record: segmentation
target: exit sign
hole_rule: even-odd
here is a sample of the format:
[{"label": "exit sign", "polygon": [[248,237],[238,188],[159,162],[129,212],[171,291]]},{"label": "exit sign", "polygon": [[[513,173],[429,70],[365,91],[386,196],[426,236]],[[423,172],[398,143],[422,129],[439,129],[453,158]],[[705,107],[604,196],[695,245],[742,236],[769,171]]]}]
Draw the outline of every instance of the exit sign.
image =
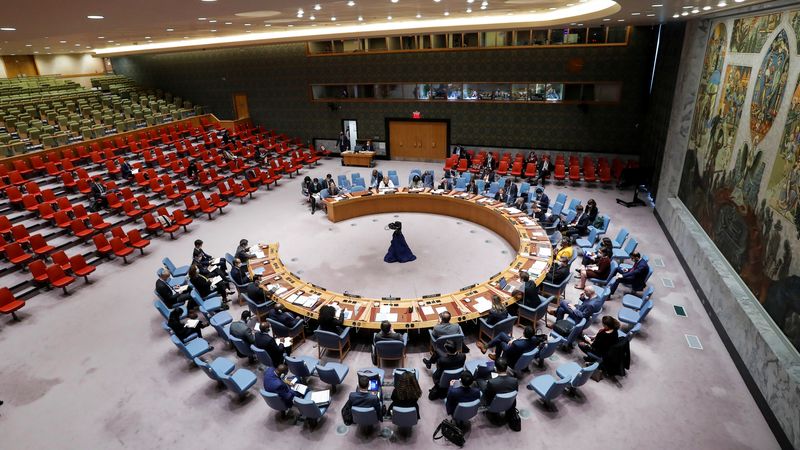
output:
[{"label": "exit sign", "polygon": [[412,119],[421,119],[422,117],[421,113],[418,111],[413,111],[412,114]]}]

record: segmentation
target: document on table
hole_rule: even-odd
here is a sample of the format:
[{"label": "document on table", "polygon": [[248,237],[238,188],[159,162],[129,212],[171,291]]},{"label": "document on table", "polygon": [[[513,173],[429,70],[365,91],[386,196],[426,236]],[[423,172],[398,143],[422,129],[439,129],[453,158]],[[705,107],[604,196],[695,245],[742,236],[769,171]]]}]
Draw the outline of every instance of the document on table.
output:
[{"label": "document on table", "polygon": [[529,273],[533,273],[537,275],[542,273],[547,267],[547,263],[544,261],[536,261],[528,271]]},{"label": "document on table", "polygon": [[387,314],[391,312],[391,306],[387,305],[381,305],[380,308],[379,313],[382,314]]},{"label": "document on table", "polygon": [[429,306],[422,306],[421,308],[423,313],[426,315],[432,315],[435,313],[433,308]]},{"label": "document on table", "polygon": [[255,275],[260,275],[264,273],[265,269],[264,267],[259,267],[255,269],[253,271]]},{"label": "document on table", "polygon": [[538,248],[538,255],[542,257],[548,257],[552,256],[552,249],[549,247],[545,247],[543,246]]},{"label": "document on table", "polygon": [[445,190],[443,189],[435,189],[430,192],[433,194],[441,194],[445,192]]},{"label": "document on table", "polygon": [[305,297],[303,304],[303,306],[307,308],[313,308],[319,299],[319,295],[312,295]]},{"label": "document on table", "polygon": [[375,320],[377,321],[381,321],[386,320],[390,322],[397,322],[398,318],[398,314],[396,313],[377,313],[376,316]]},{"label": "document on table", "polygon": [[449,311],[446,309],[448,308],[441,306],[443,307],[438,307],[435,309],[438,314]]},{"label": "document on table", "polygon": [[473,307],[477,312],[482,313],[488,311],[492,306],[491,302],[484,297],[479,297],[475,299],[474,298]]},{"label": "document on table", "polygon": [[325,405],[330,403],[330,390],[325,390],[323,391],[312,391],[311,395],[311,399],[315,404],[320,405]]},{"label": "document on table", "polygon": [[522,213],[522,211],[516,208],[510,207],[511,208],[506,208],[506,211],[510,214],[517,214]]},{"label": "document on table", "polygon": [[298,303],[296,301],[300,296],[301,298],[300,294],[290,294],[286,299],[286,301],[290,303],[294,304]]},{"label": "document on table", "polygon": [[282,338],[279,338],[275,339],[277,344],[282,345],[287,348],[291,347],[293,342],[292,338],[290,337],[286,337]]},{"label": "document on table", "polygon": [[199,320],[195,319],[190,319],[185,322],[185,327],[189,328],[193,328],[197,326],[199,324]]},{"label": "document on table", "polygon": [[353,311],[351,310],[344,310],[344,316],[343,314],[344,319],[349,320],[351,319],[353,315]]},{"label": "document on table", "polygon": [[305,395],[308,389],[309,388],[305,385],[297,383],[293,386],[292,387],[293,390],[297,392],[301,395]]}]

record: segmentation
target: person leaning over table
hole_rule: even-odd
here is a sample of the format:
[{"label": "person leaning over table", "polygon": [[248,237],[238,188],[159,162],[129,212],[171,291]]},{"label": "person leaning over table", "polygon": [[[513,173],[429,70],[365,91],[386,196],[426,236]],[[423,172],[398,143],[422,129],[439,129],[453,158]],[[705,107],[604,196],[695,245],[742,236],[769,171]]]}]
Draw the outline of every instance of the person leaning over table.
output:
[{"label": "person leaning over table", "polygon": [[492,305],[488,315],[484,319],[488,325],[494,325],[499,322],[509,317],[507,309],[502,300],[497,294],[492,296]]},{"label": "person leaning over table", "polygon": [[376,169],[373,169],[371,176],[369,188],[372,189],[377,189],[380,187],[382,180],[383,182],[384,177],[382,173]]},{"label": "person leaning over table", "polygon": [[255,258],[254,254],[250,253],[249,248],[249,243],[247,239],[241,239],[237,248],[234,256],[242,262],[246,262],[250,259]]}]

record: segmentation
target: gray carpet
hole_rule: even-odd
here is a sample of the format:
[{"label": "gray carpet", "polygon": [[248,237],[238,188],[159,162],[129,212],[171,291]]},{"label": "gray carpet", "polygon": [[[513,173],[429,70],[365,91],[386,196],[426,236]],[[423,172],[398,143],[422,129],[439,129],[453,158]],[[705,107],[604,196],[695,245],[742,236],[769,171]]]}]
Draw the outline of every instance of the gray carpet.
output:
[{"label": "gray carpet", "polygon": [[[355,369],[372,365],[362,338],[344,362],[352,369],[325,418],[314,431],[279,418],[257,394],[261,379],[243,402],[221,389],[179,354],[160,326],[161,318],[152,306],[155,272],[163,255],[183,264],[189,261],[193,238],[204,238],[209,254],[232,252],[241,236],[253,241],[280,242],[284,262],[301,276],[329,288],[365,294],[409,296],[456,289],[493,275],[509,261],[509,246],[485,228],[448,218],[402,213],[405,234],[419,261],[406,265],[388,265],[381,262],[390,238],[383,227],[394,215],[373,216],[332,224],[320,212],[312,216],[300,195],[300,182],[294,179],[268,192],[260,190],[248,206],[231,205],[223,216],[195,220],[187,236],[154,239],[145,256],[137,256],[125,267],[121,260],[100,266],[90,286],[78,281],[67,298],[56,291],[34,297],[20,313],[21,323],[3,318],[0,328],[0,400],[0,433],[3,449],[215,448],[289,448],[318,449],[397,446],[427,448],[448,446],[431,440],[433,429],[446,416],[442,402],[420,401],[422,419],[408,436],[396,432],[388,439],[350,427],[341,429],[340,407],[355,383]],[[617,190],[550,186],[546,188],[552,199],[559,190],[582,199],[596,198],[601,214],[611,214],[611,237],[624,225],[641,240],[640,251],[664,263],[650,280],[656,288],[655,306],[640,335],[631,343],[632,367],[627,377],[599,382],[590,381],[577,397],[563,396],[556,401],[557,411],[545,411],[532,391],[521,389],[517,404],[526,416],[521,434],[491,424],[481,414],[473,420],[467,447],[504,445],[512,447],[605,448],[767,449],[779,448],[648,207],[627,209],[616,204]],[[426,341],[413,335],[407,365],[420,369],[423,392],[431,386],[429,373],[421,363]],[[553,374],[560,364],[581,358],[577,349],[570,354],[558,351],[545,365],[524,377],[523,384],[543,373]],[[205,334],[216,348],[209,357],[225,356],[256,372],[257,366],[238,359],[208,327]],[[441,171],[441,165],[380,161],[379,169],[396,169],[403,181],[412,167]],[[335,158],[309,172],[314,175],[348,173]],[[684,334],[698,335],[705,349],[689,349]],[[620,306],[621,288],[605,309],[614,316]],[[307,341],[296,352],[317,356],[314,341]],[[689,317],[676,317],[671,305],[684,305]],[[482,357],[471,339],[469,358]],[[675,288],[665,288],[661,278],[673,280]],[[324,385],[312,379],[312,387]],[[369,170],[359,169],[366,179]],[[576,296],[571,287],[567,298]]]}]

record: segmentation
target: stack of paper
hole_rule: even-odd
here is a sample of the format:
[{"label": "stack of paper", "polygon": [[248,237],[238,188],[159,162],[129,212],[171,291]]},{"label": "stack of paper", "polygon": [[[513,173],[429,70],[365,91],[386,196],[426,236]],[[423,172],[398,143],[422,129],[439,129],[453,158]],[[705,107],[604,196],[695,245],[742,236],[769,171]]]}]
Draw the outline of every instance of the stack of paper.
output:
[{"label": "stack of paper", "polygon": [[443,189],[435,189],[431,191],[434,194],[441,194],[445,192],[445,190]]},{"label": "stack of paper", "polygon": [[304,396],[308,389],[309,388],[305,385],[298,383],[293,386],[292,387],[293,390],[297,392],[302,396]]},{"label": "stack of paper", "polygon": [[506,210],[509,214],[517,214],[522,213],[522,211],[518,209],[513,207],[506,208]]},{"label": "stack of paper", "polygon": [[538,248],[538,255],[542,257],[550,257],[552,254],[552,248],[543,246]]},{"label": "stack of paper", "polygon": [[537,275],[542,273],[547,267],[547,262],[543,261],[536,261],[528,271],[530,273],[535,274]]},{"label": "stack of paper", "polygon": [[379,311],[379,313],[383,314],[387,314],[391,312],[391,306],[387,305],[381,305]]},{"label": "stack of paper", "polygon": [[474,298],[473,307],[477,312],[482,313],[488,311],[492,306],[491,302],[484,297],[479,297],[475,299]]},{"label": "stack of paper", "polygon": [[253,270],[253,271],[255,275],[260,275],[264,273],[265,269],[264,267],[259,267]]},{"label": "stack of paper", "polygon": [[317,405],[325,405],[329,404],[331,399],[329,390],[322,391],[312,391],[310,399]]},{"label": "stack of paper", "polygon": [[422,311],[425,315],[433,315],[435,312],[433,308],[429,306],[426,305],[421,307]]},{"label": "stack of paper", "polygon": [[386,320],[390,322],[397,322],[398,318],[398,314],[396,313],[377,313],[376,316],[375,320],[377,321],[381,321]]},{"label": "stack of paper", "polygon": [[190,319],[185,322],[185,327],[189,328],[193,328],[197,326],[199,324],[199,320],[195,319]]},{"label": "stack of paper", "polygon": [[215,276],[210,280],[210,284],[215,285],[223,280],[221,276]]},{"label": "stack of paper", "polygon": [[443,307],[438,307],[434,310],[438,313],[436,314],[441,314],[441,313],[449,311],[446,309],[448,308],[441,306]]}]

